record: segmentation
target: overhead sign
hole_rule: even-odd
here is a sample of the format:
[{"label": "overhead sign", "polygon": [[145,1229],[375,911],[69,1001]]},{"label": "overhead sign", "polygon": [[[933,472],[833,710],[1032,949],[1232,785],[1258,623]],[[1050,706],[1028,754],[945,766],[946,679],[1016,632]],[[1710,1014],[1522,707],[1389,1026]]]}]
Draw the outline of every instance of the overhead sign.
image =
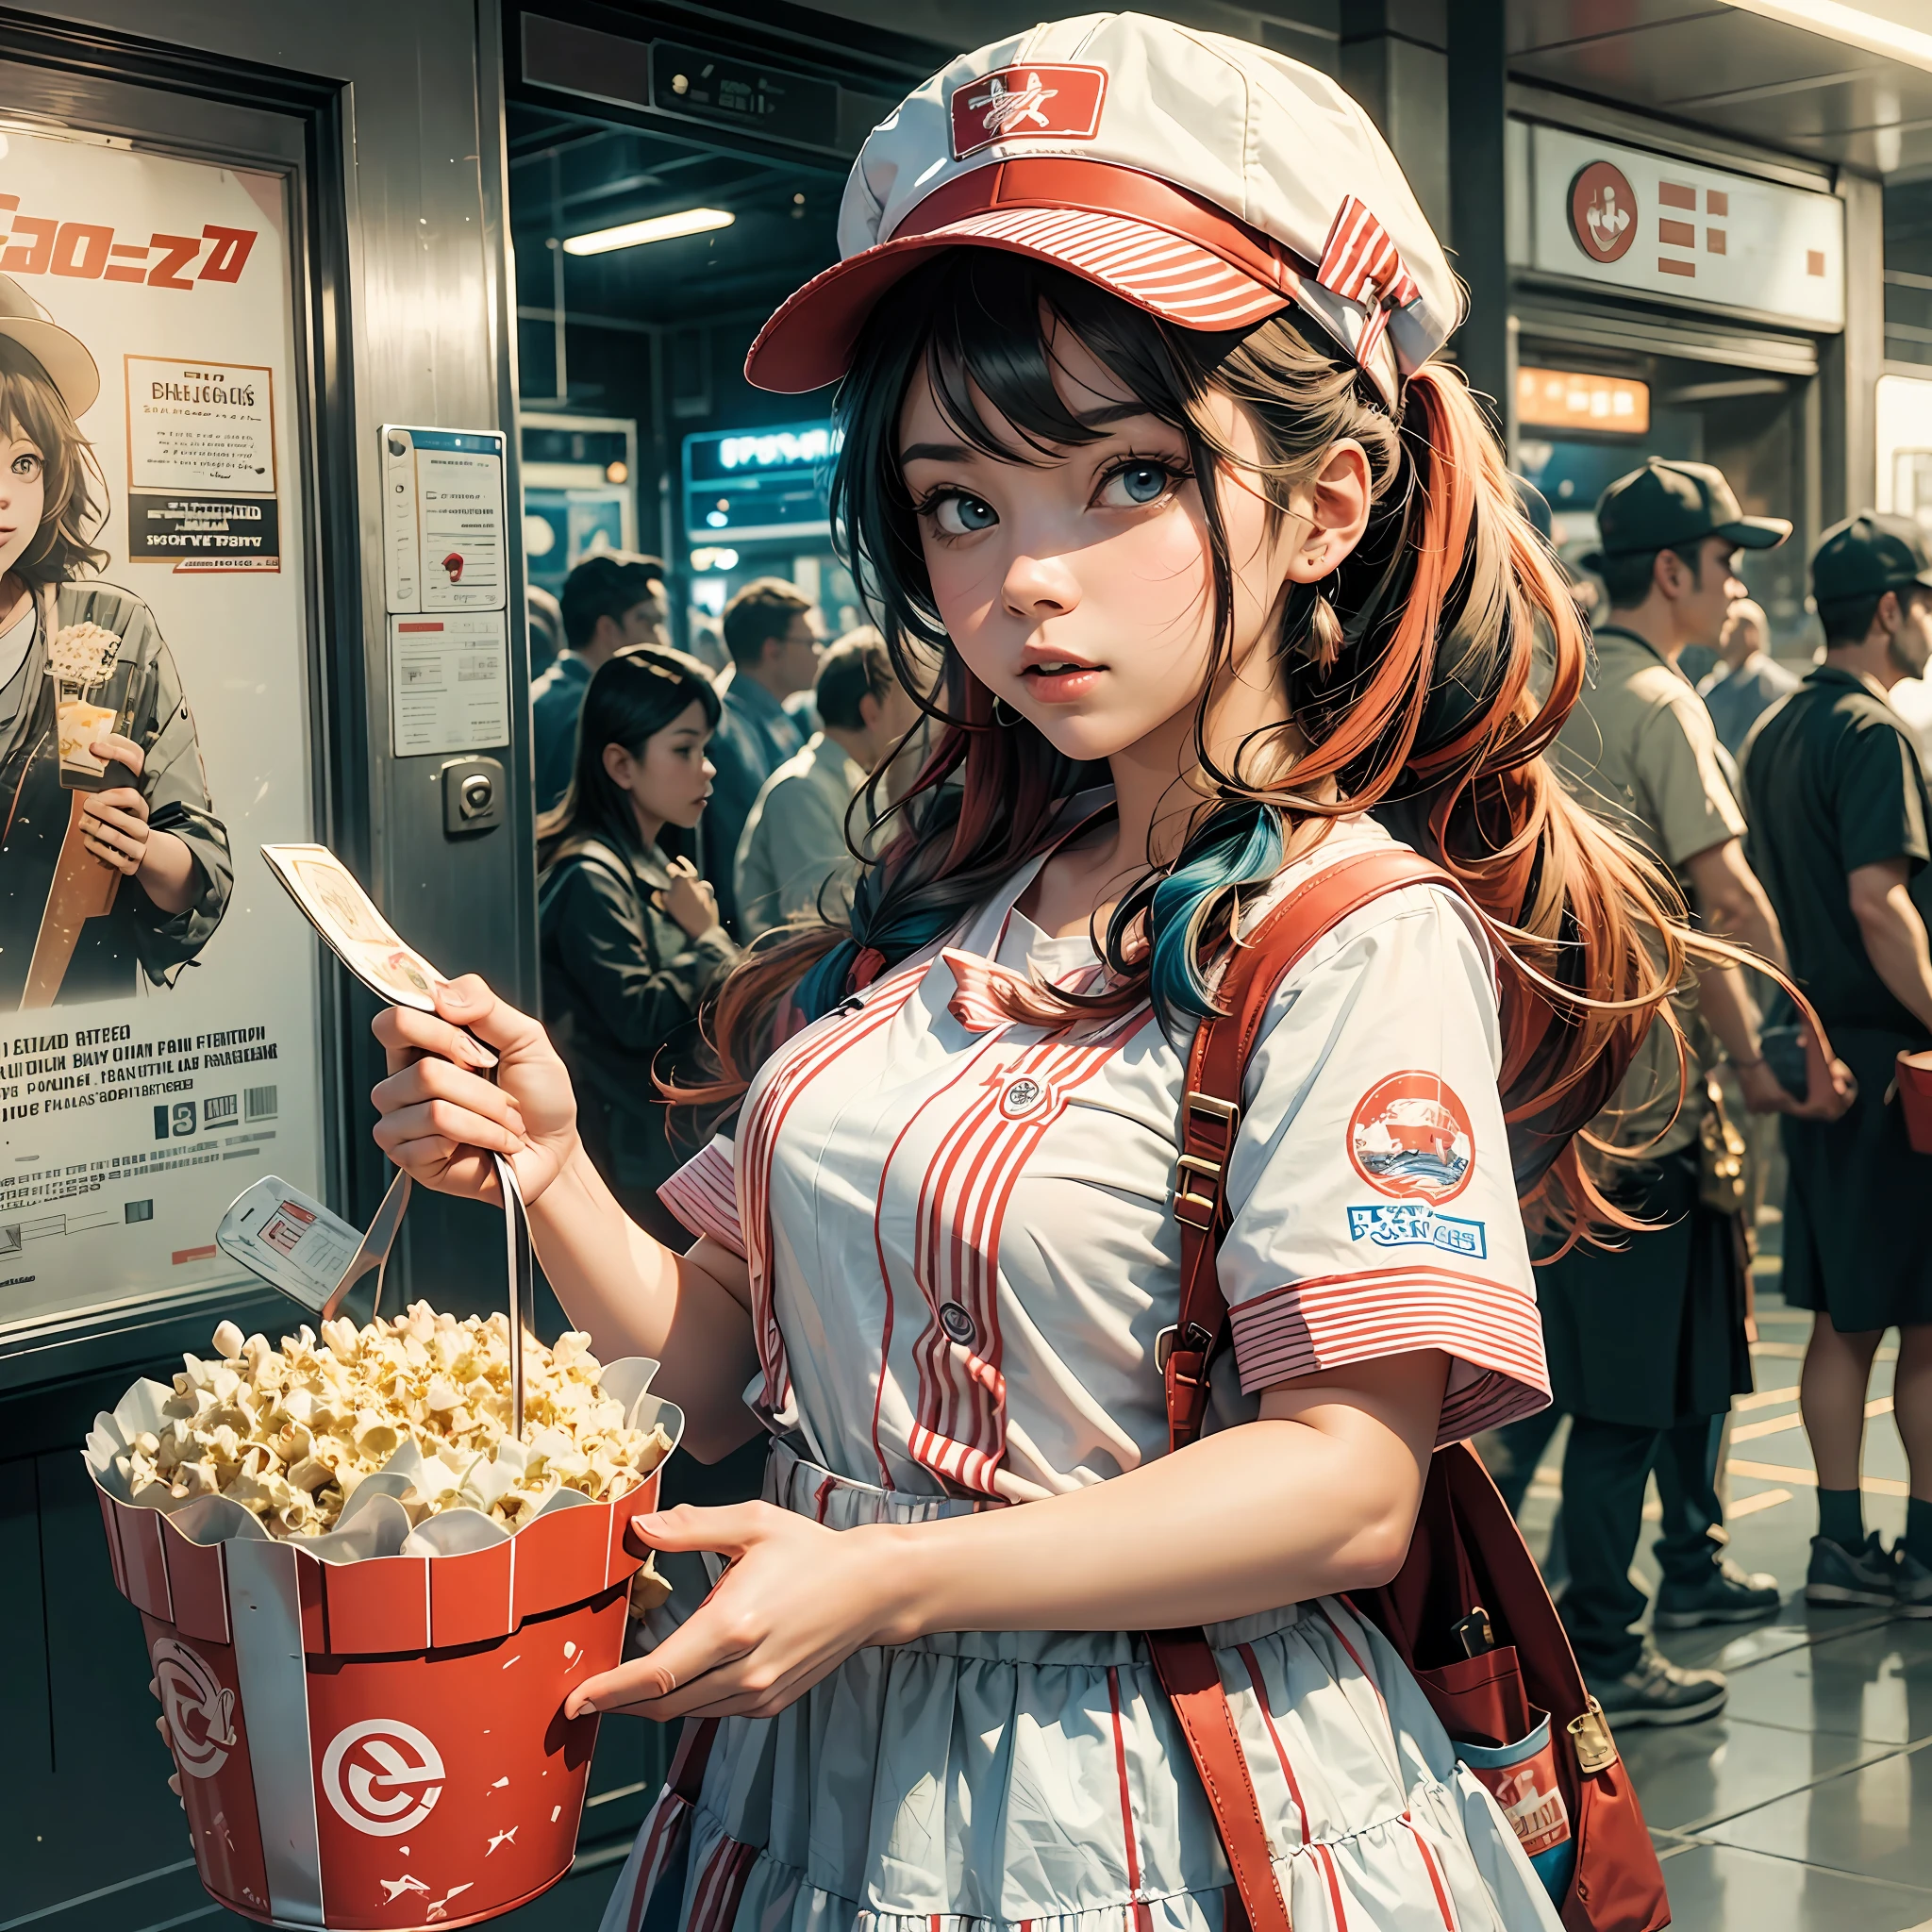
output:
[{"label": "overhead sign", "polygon": [[1529,131],[1531,231],[1529,266],[1548,274],[1593,282],[1650,299],[1747,312],[1817,330],[1836,331],[1844,325],[1844,205],[1835,196],[1690,163],[1563,129],[1535,125]]},{"label": "overhead sign", "polygon": [[653,42],[650,59],[651,106],[658,110],[808,146],[825,147],[837,140],[839,90],[835,84],[750,62],[729,60],[698,49],[665,41]]},{"label": "overhead sign", "polygon": [[1524,366],[1519,369],[1517,386],[1517,417],[1521,425],[1633,435],[1647,434],[1650,425],[1649,386],[1641,380]]},{"label": "overhead sign", "polygon": [[840,436],[828,421],[820,421],[688,436],[683,445],[687,533],[693,542],[741,541],[825,536],[830,528],[825,487],[829,467],[840,447]]}]

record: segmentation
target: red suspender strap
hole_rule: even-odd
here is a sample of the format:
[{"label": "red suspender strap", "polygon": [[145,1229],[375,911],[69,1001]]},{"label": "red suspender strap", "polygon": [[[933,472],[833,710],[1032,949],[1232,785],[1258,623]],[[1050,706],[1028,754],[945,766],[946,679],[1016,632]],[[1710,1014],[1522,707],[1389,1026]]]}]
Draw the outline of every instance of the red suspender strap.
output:
[{"label": "red suspender strap", "polygon": [[[1197,1440],[1207,1407],[1208,1368],[1228,1317],[1216,1267],[1219,1241],[1226,1222],[1225,1174],[1239,1130],[1244,1070],[1278,985],[1319,939],[1347,915],[1388,892],[1424,882],[1450,883],[1446,874],[1407,847],[1396,844],[1325,867],[1289,893],[1233,951],[1217,992],[1224,1016],[1202,1023],[1189,1060],[1174,1207],[1180,1228],[1182,1288],[1176,1326],[1162,1335],[1159,1350],[1173,1449]],[[1290,1912],[1274,1870],[1271,1840],[1214,1652],[1201,1629],[1148,1633],[1149,1650],[1208,1801],[1250,1932],[1291,1932]],[[1229,1899],[1228,1926],[1236,1932],[1235,1899]]]},{"label": "red suspender strap", "polygon": [[1155,1666],[1181,1728],[1211,1809],[1233,1878],[1234,1888],[1252,1932],[1291,1932],[1288,1907],[1274,1872],[1271,1842],[1243,1749],[1212,1649],[1198,1629],[1148,1633],[1147,1641]]},{"label": "red suspender strap", "polygon": [[1172,1449],[1197,1439],[1206,1409],[1208,1363],[1228,1318],[1216,1266],[1219,1241],[1226,1223],[1225,1173],[1239,1129],[1244,1071],[1280,981],[1320,939],[1348,915],[1387,893],[1426,881],[1456,888],[1448,874],[1407,846],[1393,844],[1324,868],[1287,894],[1233,950],[1216,995],[1224,1015],[1200,1024],[1190,1058],[1180,1123],[1180,1142],[1174,1203],[1181,1239],[1181,1297],[1176,1326],[1159,1343]]},{"label": "red suspender strap", "polygon": [[700,1795],[704,1776],[721,1721],[712,1719],[687,1719],[684,1723],[666,1780],[669,1790],[693,1806]]}]

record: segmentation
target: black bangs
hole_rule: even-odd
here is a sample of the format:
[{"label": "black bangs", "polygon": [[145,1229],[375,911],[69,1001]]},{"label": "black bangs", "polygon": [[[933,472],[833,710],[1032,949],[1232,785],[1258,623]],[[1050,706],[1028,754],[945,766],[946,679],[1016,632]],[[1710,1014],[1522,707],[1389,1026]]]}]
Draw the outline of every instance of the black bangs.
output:
[{"label": "black bangs", "polygon": [[885,622],[880,625],[908,690],[917,688],[900,656],[904,637],[943,646],[944,632],[930,594],[912,502],[900,471],[899,416],[913,381],[926,377],[944,420],[963,442],[997,460],[1038,465],[1107,436],[1109,426],[1086,421],[1057,384],[1053,339],[1060,329],[1078,340],[1152,415],[1183,432],[1200,475],[1214,464],[1191,418],[1211,371],[1247,334],[1194,335],[1182,346],[1165,323],[1075,275],[1004,250],[961,246],[941,254],[891,290],[871,314],[833,408],[843,441],[829,485],[834,539]]},{"label": "black bangs", "polygon": [[[1108,431],[1084,421],[1057,386],[1052,338],[1058,327],[1077,338],[1157,417],[1185,429],[1191,388],[1171,349],[1162,323],[1080,278],[1004,251],[961,247],[940,258],[925,287],[906,293],[924,308],[925,366],[941,413],[957,433],[986,455],[1019,463],[1052,460],[1057,451],[1101,440]],[[1017,448],[991,430],[979,408],[975,390],[1024,441]]]}]

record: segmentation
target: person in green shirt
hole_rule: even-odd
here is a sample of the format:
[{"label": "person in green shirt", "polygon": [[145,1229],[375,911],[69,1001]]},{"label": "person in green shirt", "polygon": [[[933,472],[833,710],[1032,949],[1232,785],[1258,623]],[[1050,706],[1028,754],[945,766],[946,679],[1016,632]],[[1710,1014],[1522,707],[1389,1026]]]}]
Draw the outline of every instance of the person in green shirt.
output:
[{"label": "person in green shirt", "polygon": [[[1813,599],[1827,636],[1824,660],[1753,730],[1744,761],[1752,857],[1785,928],[1792,971],[1859,1082],[1856,1102],[1840,1121],[1784,1121],[1788,1169],[1782,1279],[1787,1304],[1815,1311],[1801,1383],[1801,1407],[1818,1474],[1820,1521],[1807,1582],[1809,1602],[1893,1606],[1911,1615],[1932,1616],[1932,1163],[1910,1149],[1898,1105],[1889,1099],[1897,1052],[1932,1047],[1932,973],[1927,936],[1932,902],[1927,786],[1911,730],[1886,694],[1932,662],[1932,554],[1912,521],[1865,511],[1827,532],[1812,560]],[[1902,1333],[1893,1402],[1912,1476],[1906,1539],[1890,1553],[1863,1525],[1858,1477],[1869,1377],[1877,1344],[1892,1324]]]},{"label": "person in green shirt", "polygon": [[[1571,1578],[1561,1609],[1587,1682],[1614,1723],[1682,1723],[1715,1713],[1727,1694],[1720,1673],[1683,1670],[1659,1656],[1637,1628],[1646,1601],[1630,1580],[1647,1476],[1655,1464],[1666,1512],[1655,1622],[1665,1629],[1774,1615],[1781,1599],[1774,1577],[1744,1573],[1726,1557],[1714,1471],[1718,1435],[1734,1393],[1751,1388],[1740,1218],[1707,1205],[1700,1191],[1700,1132],[1708,1106],[1707,1068],[1729,1058],[1751,1108],[1769,1111],[1796,1105],[1763,1063],[1756,1007],[1740,968],[1706,969],[1677,997],[1685,1055],[1668,1024],[1654,1023],[1613,1105],[1592,1125],[1592,1176],[1613,1205],[1648,1226],[1611,1248],[1579,1244],[1538,1273],[1555,1407],[1573,1417],[1563,1473],[1563,1524]],[[1569,790],[1672,873],[1704,926],[1781,965],[1785,955],[1774,916],[1742,853],[1744,820],[1726,776],[1712,721],[1677,660],[1690,642],[1714,643],[1741,586],[1733,572],[1740,549],[1783,542],[1789,524],[1744,515],[1722,473],[1707,465],[1652,460],[1607,489],[1597,508],[1611,620],[1596,629],[1597,675],[1563,725],[1552,757]]]}]

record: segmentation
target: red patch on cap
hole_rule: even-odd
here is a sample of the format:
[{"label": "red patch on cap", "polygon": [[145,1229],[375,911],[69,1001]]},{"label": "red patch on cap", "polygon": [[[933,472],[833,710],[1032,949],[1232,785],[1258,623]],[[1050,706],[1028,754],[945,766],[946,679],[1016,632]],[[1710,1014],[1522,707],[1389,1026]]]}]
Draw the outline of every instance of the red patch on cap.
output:
[{"label": "red patch on cap", "polygon": [[1382,1193],[1398,1198],[1445,1202],[1463,1191],[1473,1172],[1474,1148],[1469,1113],[1457,1096],[1437,1074],[1407,1070],[1386,1077],[1365,1093],[1353,1111],[1346,1131],[1350,1159],[1362,1179]]},{"label": "red patch on cap", "polygon": [[955,89],[950,98],[951,135],[954,158],[962,158],[998,142],[1021,139],[1092,139],[1097,132],[1107,86],[1107,70],[1093,65],[1028,64],[999,69]]}]

